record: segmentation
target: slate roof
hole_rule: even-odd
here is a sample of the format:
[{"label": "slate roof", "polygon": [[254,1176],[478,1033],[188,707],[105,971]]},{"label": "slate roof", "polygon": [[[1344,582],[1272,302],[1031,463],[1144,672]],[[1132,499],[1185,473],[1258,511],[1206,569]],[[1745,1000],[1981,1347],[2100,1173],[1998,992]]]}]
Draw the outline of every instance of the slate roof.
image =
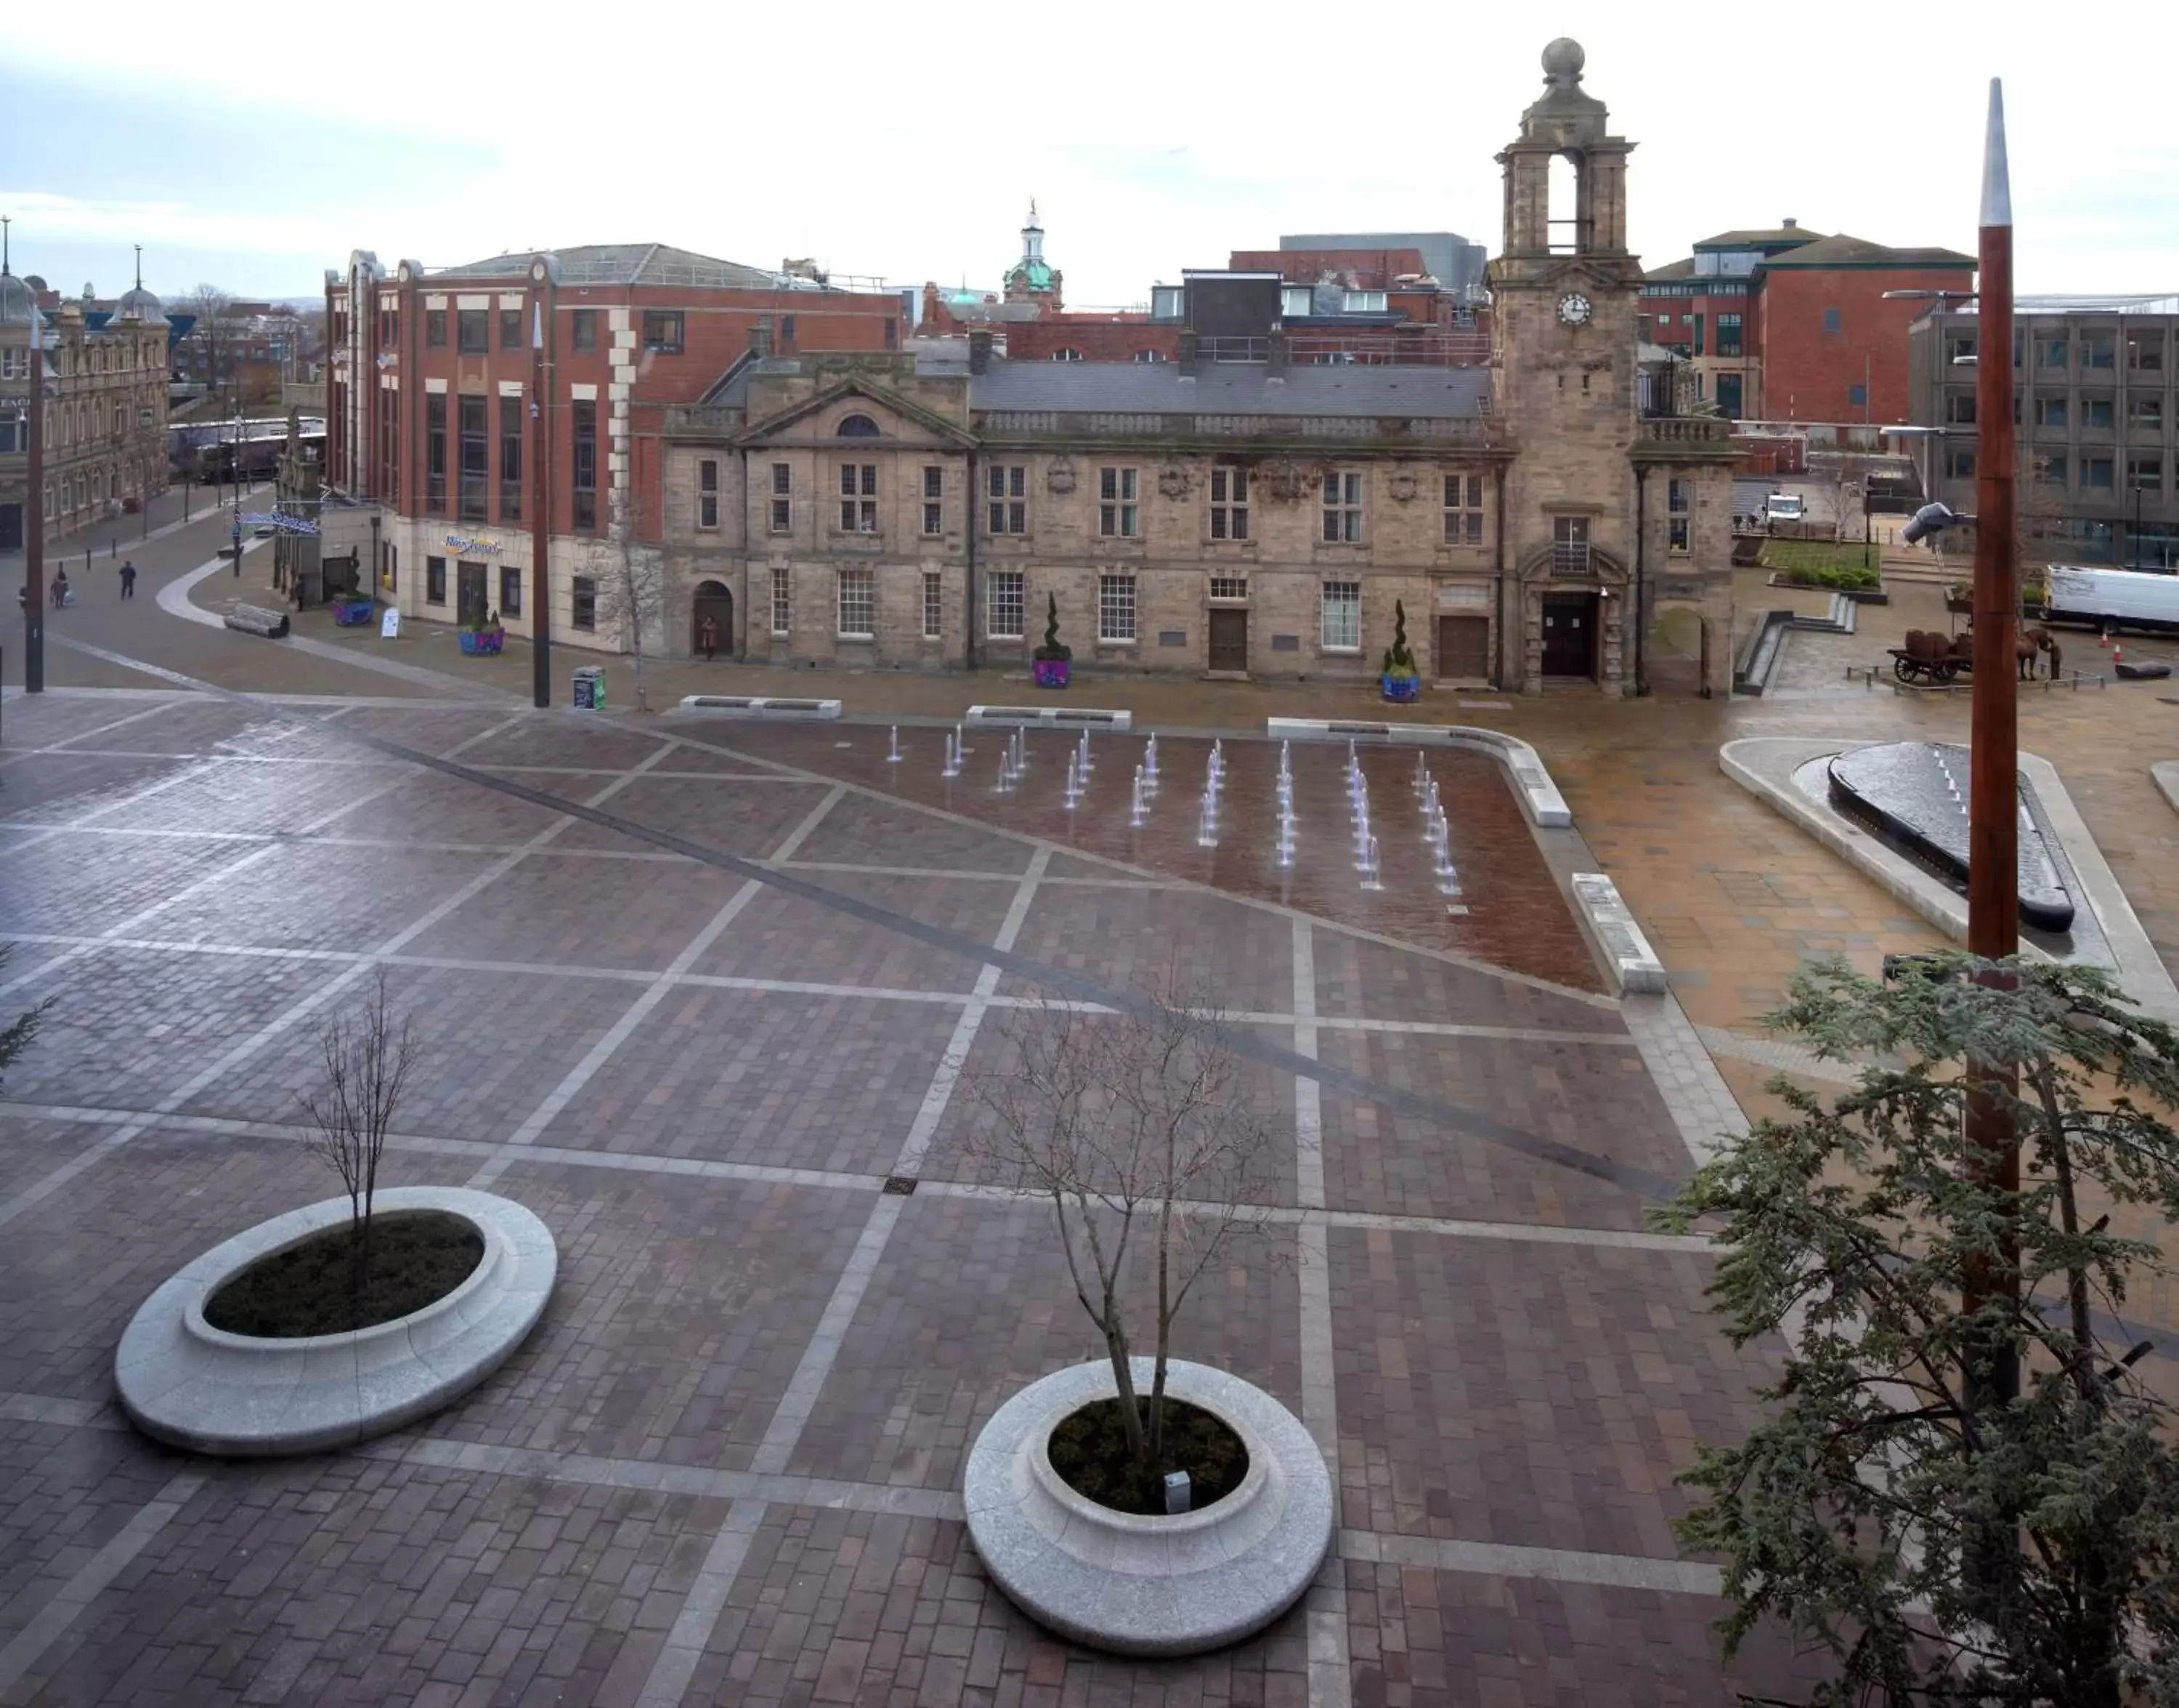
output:
[{"label": "slate roof", "polygon": [[1826,237],[1765,260],[1764,265],[1767,270],[1814,269],[1843,266],[1974,266],[1974,257],[1940,247],[1896,248],[1842,234]]},{"label": "slate roof", "polygon": [[1688,258],[1646,271],[1644,276],[1646,281],[1675,280],[1695,276],[1693,260]]},{"label": "slate roof", "polygon": [[1698,249],[1753,247],[1783,244],[1804,244],[1822,239],[1824,234],[1803,227],[1794,226],[1766,229],[1746,229],[1725,232],[1700,240],[1693,247]]},{"label": "slate roof", "polygon": [[970,380],[970,405],[976,410],[1031,410],[1084,413],[1224,413],[1279,415],[1379,415],[1441,418],[1474,417],[1486,413],[1490,379],[1487,370],[1413,366],[1304,364],[1289,368],[1282,380],[1273,379],[1265,364],[1202,363],[1192,380],[1174,364],[993,360],[987,372]]},{"label": "slate roof", "polygon": [[[783,286],[779,274],[659,244],[579,245],[554,251],[563,267],[562,283],[569,286],[646,286],[756,289],[818,288],[808,281],[791,281]],[[536,252],[516,252],[431,271],[432,280],[469,278],[497,279],[525,277]]]}]

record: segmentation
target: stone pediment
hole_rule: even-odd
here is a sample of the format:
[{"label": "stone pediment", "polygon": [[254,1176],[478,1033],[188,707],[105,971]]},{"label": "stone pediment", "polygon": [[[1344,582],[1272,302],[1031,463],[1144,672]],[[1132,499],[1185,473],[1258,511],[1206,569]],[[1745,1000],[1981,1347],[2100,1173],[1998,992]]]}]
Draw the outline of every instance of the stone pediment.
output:
[{"label": "stone pediment", "polygon": [[[830,443],[884,446],[907,443],[969,449],[978,442],[972,435],[939,413],[861,377],[852,377],[824,388],[788,408],[753,421],[734,436],[734,443],[752,447],[821,438]],[[873,438],[837,438],[827,424],[848,413],[866,415],[880,430]]]}]

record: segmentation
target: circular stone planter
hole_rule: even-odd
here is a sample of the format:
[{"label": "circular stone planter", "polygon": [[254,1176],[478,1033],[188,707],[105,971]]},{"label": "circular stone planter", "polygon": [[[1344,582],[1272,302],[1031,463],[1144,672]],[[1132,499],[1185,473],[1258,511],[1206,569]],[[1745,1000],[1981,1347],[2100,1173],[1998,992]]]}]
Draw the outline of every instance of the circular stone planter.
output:
[{"label": "circular stone planter", "polygon": [[[1236,1377],[1194,1362],[1169,1361],[1166,1393],[1216,1414],[1243,1438],[1251,1462],[1241,1484],[1223,1499],[1201,1510],[1173,1517],[1124,1514],[1090,1501],[1066,1485],[1051,1465],[1046,1443],[1057,1426],[1084,1404],[1116,1394],[1110,1365],[1101,1360],[1066,1369],[1029,1385],[999,1408],[976,1439],[968,1460],[964,1487],[968,1530],[989,1574],[1026,1613],[1050,1629],[1092,1647],[1132,1655],[1175,1656],[1209,1651],[1240,1640],[1275,1620],[1302,1596],[1327,1554],[1333,1528],[1332,1488],[1321,1453],[1299,1420],[1267,1393]],[[1146,1394],[1153,1377],[1152,1360],[1133,1360],[1138,1389]]]},{"label": "circular stone planter", "polygon": [[147,1434],[173,1445],[222,1456],[263,1458],[346,1447],[438,1410],[483,1381],[517,1348],[542,1312],[557,1275],[557,1246],[544,1223],[522,1206],[491,1194],[451,1187],[399,1187],[376,1192],[375,1212],[431,1210],[452,1214],[475,1226],[486,1246],[477,1267],[453,1291],[412,1314],[353,1333],[280,1339],[236,1335],[212,1328],[204,1318],[205,1302],[222,1284],[254,1262],[350,1218],[345,1196],[263,1222],[207,1251],[156,1289],[127,1326],[116,1354],[116,1380],[123,1411]]}]

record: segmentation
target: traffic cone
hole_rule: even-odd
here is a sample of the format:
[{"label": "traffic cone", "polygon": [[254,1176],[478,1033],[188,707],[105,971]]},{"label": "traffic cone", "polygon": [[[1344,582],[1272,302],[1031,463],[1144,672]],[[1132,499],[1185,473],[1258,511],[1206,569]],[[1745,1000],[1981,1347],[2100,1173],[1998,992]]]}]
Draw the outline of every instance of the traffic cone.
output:
[{"label": "traffic cone", "polygon": [[2110,649],[2111,661],[2115,665],[2121,661],[2122,653],[2122,647],[2115,643]]},{"label": "traffic cone", "polygon": [[2097,637],[2099,649],[2109,650],[2110,643],[2110,636],[2099,629]]}]

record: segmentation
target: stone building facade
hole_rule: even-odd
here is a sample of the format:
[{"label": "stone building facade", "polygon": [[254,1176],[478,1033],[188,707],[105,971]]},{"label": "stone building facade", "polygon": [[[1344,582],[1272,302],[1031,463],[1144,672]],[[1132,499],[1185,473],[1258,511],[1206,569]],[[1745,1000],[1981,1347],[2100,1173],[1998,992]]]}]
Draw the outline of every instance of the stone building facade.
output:
[{"label": "stone building facade", "polygon": [[92,308],[42,290],[39,282],[0,271],[0,550],[21,550],[25,539],[30,349],[36,320],[47,392],[43,424],[43,509],[48,540],[137,507],[167,486],[167,327],[158,298],[139,284],[110,308]]},{"label": "stone building facade", "polygon": [[[704,400],[667,411],[663,432],[663,589],[669,635],[685,649],[706,616],[736,657],[791,664],[934,669],[1023,664],[1040,639],[1049,599],[1079,668],[1319,680],[1374,676],[1403,607],[1408,642],[1426,678],[1532,693],[1561,682],[1628,694],[1660,678],[1709,693],[1730,684],[1732,446],[1725,421],[1644,413],[1638,398],[1636,312],[1643,272],[1626,246],[1626,140],[1611,134],[1605,106],[1581,91],[1582,50],[1563,41],[1545,50],[1546,90],[1506,151],[1505,251],[1490,269],[1492,358],[1489,367],[1300,365],[1281,327],[1266,323],[1260,360],[1199,359],[1187,339],[1172,363],[1007,361],[977,332],[965,348],[869,356],[774,354],[760,337]],[[1573,163],[1572,205],[1551,205],[1552,161]]]}]

